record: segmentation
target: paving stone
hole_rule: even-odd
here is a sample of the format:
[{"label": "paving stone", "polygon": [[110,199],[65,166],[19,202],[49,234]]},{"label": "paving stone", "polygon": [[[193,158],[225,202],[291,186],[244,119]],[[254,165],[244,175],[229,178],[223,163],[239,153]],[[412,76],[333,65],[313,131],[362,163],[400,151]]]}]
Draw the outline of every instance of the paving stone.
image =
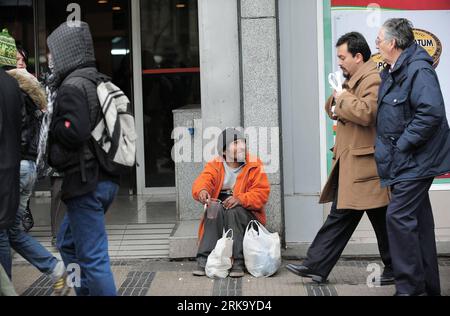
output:
[{"label": "paving stone", "polygon": [[[183,297],[204,296],[248,296],[252,297],[283,296],[392,296],[395,292],[395,286],[381,287],[369,287],[366,282],[370,272],[366,271],[369,264],[381,264],[381,260],[340,260],[330,275],[328,284],[316,285],[311,279],[298,277],[289,272],[284,268],[287,263],[298,263],[293,261],[284,262],[280,270],[275,276],[268,278],[255,278],[247,273],[243,279],[236,279],[212,280],[206,277],[193,277],[192,272],[196,266],[196,261],[185,261],[175,262],[160,260],[138,260],[121,260],[112,262],[112,269],[120,296],[179,296]],[[19,295],[30,296],[52,296],[52,281],[29,264],[19,263],[13,266],[13,283]],[[439,264],[441,278],[442,294],[450,297],[450,258],[441,258]],[[70,295],[75,295],[73,290]]]}]

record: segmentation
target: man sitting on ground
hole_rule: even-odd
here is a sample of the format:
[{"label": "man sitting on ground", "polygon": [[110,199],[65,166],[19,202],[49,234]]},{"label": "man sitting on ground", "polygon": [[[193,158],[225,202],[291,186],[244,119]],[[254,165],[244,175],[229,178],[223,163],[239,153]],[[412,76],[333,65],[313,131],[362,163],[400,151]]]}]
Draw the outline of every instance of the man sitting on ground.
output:
[{"label": "man sitting on ground", "polygon": [[261,161],[248,153],[246,141],[242,133],[234,129],[226,129],[219,138],[218,151],[220,156],[208,163],[202,173],[193,184],[193,195],[194,199],[205,205],[209,206],[212,200],[221,200],[221,205],[217,216],[208,216],[209,208],[201,221],[199,232],[199,247],[197,257],[198,268],[194,272],[194,276],[206,276],[205,269],[208,257],[215,247],[217,242],[222,236],[224,231],[232,229],[234,234],[233,253],[233,265],[229,277],[238,278],[243,277],[245,265],[243,251],[243,240],[246,228],[251,220],[257,220],[264,225],[266,224],[266,216],[264,207],[270,196],[270,185]]}]

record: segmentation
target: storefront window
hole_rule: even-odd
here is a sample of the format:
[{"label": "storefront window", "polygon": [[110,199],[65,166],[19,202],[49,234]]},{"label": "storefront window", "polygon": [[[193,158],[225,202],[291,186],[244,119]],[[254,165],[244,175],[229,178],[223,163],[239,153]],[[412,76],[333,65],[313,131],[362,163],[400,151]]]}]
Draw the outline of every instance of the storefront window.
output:
[{"label": "storefront window", "polygon": [[[12,36],[29,52],[28,70],[43,81],[48,73],[47,55],[48,51],[46,40],[50,33],[67,20],[72,13],[70,5],[79,7],[80,18],[90,25],[95,47],[97,64],[99,71],[109,76],[129,97],[134,108],[134,92],[143,94],[143,116],[135,118],[144,122],[144,134],[138,136],[144,138],[145,166],[145,188],[168,188],[175,187],[175,167],[171,157],[173,121],[173,110],[190,105],[200,106],[200,86],[198,12],[197,0],[146,0],[140,2],[142,62],[142,91],[133,91],[133,84],[131,30],[131,0],[107,0],[103,1],[81,0],[75,2],[71,0],[0,0],[0,29],[7,28]],[[136,185],[136,175],[134,171],[122,181],[122,193],[132,192]],[[48,180],[38,184],[37,191],[48,191],[50,186]]]},{"label": "storefront window", "polygon": [[[132,83],[130,45],[129,29],[130,27],[129,19],[130,15],[128,0],[102,1],[83,0],[75,2],[79,5],[81,20],[89,23],[94,42],[96,56],[97,66],[100,72],[112,77],[114,83],[124,90],[128,97],[132,97],[131,83]],[[39,31],[39,47],[40,73],[47,71],[47,50],[46,39],[50,33],[58,27],[61,23],[65,22],[72,11],[68,11],[68,6],[75,1],[69,0],[38,0]]]},{"label": "storefront window", "polygon": [[[89,24],[93,39],[96,57],[96,63],[99,71],[111,77],[113,82],[125,92],[133,104],[131,53],[131,44],[130,33],[131,23],[130,0],[98,1],[82,0],[75,3],[79,7],[81,20]],[[48,50],[46,42],[48,36],[73,13],[68,5],[75,2],[71,0],[36,0],[36,4],[38,35],[39,77],[43,79],[48,71],[47,56]],[[123,175],[121,181],[121,194],[135,193],[135,171]],[[37,191],[47,191],[49,185],[40,183]]]},{"label": "storefront window", "polygon": [[0,30],[8,29],[9,33],[16,41],[17,45],[23,48],[27,54],[28,59],[27,68],[30,73],[35,73],[35,41],[33,5],[33,0],[0,0]]}]

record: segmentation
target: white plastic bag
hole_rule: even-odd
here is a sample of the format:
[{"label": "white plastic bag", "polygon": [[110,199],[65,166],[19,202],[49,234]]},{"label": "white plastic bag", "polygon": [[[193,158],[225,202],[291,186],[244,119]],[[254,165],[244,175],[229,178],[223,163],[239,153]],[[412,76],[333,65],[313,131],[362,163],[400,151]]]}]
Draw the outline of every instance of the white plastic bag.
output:
[{"label": "white plastic bag", "polygon": [[251,221],[247,227],[243,242],[243,246],[245,262],[246,267],[249,273],[255,277],[269,277],[275,274],[279,269],[281,265],[281,243],[278,233],[270,233],[262,224],[257,221]]},{"label": "white plastic bag", "polygon": [[[224,279],[228,277],[229,271],[232,267],[232,263],[231,259],[233,250],[233,230],[230,229],[229,231],[223,233],[223,237],[217,241],[216,247],[211,253],[208,258],[207,263],[205,269],[206,275],[210,278],[217,278]],[[228,236],[231,234],[229,238]]]}]

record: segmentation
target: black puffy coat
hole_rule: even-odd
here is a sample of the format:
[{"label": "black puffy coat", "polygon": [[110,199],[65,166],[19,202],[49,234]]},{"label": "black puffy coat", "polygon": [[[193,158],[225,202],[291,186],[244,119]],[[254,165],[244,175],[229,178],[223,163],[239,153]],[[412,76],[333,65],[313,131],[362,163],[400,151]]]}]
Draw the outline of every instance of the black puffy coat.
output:
[{"label": "black puffy coat", "polygon": [[377,135],[375,156],[383,186],[388,186],[399,182],[429,178],[445,174],[450,171],[450,131],[447,119],[444,101],[437,75],[432,66],[433,60],[425,50],[417,44],[413,44],[403,52],[392,71],[386,69],[382,74],[382,82],[379,94],[379,104],[377,122]]},{"label": "black puffy coat", "polygon": [[99,181],[112,181],[120,184],[120,176],[110,175],[103,171],[89,146],[91,139],[91,132],[99,117],[100,109],[97,93],[97,86],[89,78],[95,79],[98,73],[95,67],[95,55],[92,37],[88,24],[80,21],[80,27],[70,27],[66,22],[59,26],[48,38],[47,43],[54,60],[54,69],[55,87],[57,91],[54,107],[54,113],[49,135],[49,164],[59,171],[64,173],[64,182],[62,188],[62,197],[64,201],[79,197],[89,193],[95,191]]},{"label": "black puffy coat", "polygon": [[19,202],[20,165],[21,155],[20,146],[21,124],[21,109],[23,102],[21,92],[16,81],[8,75],[0,67],[0,229],[5,229],[10,227],[14,224]]},{"label": "black puffy coat", "polygon": [[34,76],[23,69],[14,69],[6,72],[15,79],[16,79],[22,92],[24,103],[22,110],[22,123],[21,146],[21,160],[37,161],[40,132],[43,115],[43,111],[45,111],[47,106],[47,100],[45,92],[43,88]]}]

